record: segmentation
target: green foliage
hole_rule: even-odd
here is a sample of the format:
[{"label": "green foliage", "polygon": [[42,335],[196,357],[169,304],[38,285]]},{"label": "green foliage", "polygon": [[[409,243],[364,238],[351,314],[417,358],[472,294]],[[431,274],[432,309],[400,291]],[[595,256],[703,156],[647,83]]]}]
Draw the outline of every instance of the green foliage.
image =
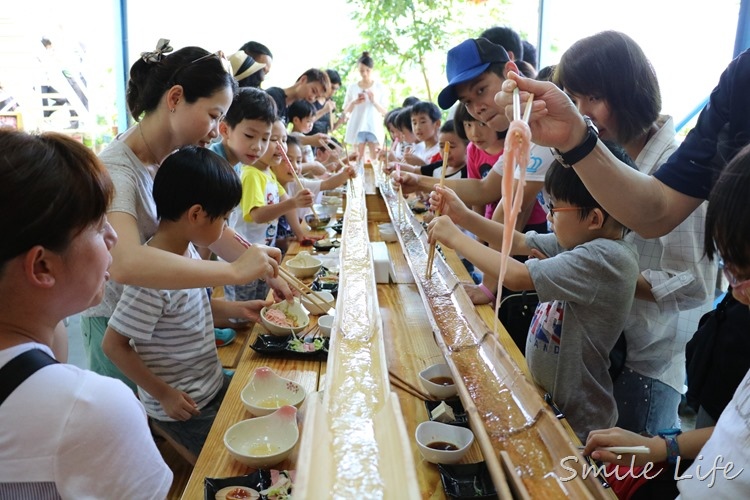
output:
[{"label": "green foliage", "polygon": [[[505,17],[504,13],[507,0],[480,1],[474,0],[346,0],[353,8],[353,19],[361,30],[361,39],[349,47],[338,61],[333,61],[329,67],[337,68],[344,82],[356,80],[356,60],[367,50],[373,58],[378,79],[390,88],[389,108],[400,106],[404,98],[411,95],[434,102],[445,81],[445,55],[448,49],[466,38],[477,36],[481,31],[494,25],[503,24]],[[333,98],[337,103],[337,109],[341,109],[346,92],[340,92]]]}]

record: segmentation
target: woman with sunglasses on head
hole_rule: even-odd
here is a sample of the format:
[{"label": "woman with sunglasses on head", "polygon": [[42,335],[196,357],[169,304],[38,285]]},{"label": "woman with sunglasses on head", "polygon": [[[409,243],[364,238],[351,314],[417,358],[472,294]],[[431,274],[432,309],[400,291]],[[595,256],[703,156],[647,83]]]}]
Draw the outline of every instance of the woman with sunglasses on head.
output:
[{"label": "woman with sunglasses on head", "polygon": [[122,293],[122,284],[164,289],[182,289],[247,283],[259,278],[267,278],[270,286],[289,299],[292,295],[287,285],[277,277],[280,251],[260,245],[247,248],[235,238],[234,231],[228,228],[210,249],[226,261],[195,260],[143,245],[154,233],[158,224],[152,192],[153,179],[161,163],[169,154],[185,145],[207,145],[218,136],[218,124],[229,108],[237,88],[229,63],[220,53],[212,54],[199,47],[186,47],[167,55],[172,49],[167,40],[161,39],[154,52],[145,52],[131,67],[127,91],[127,103],[131,114],[138,123],[117,137],[99,156],[112,177],[116,193],[107,214],[110,222],[119,235],[119,243],[112,253],[111,280],[107,285],[102,303],[85,311],[81,320],[84,343],[90,367],[93,371],[121,379],[134,389],[134,385],[120,372],[102,352],[101,343],[108,321]]},{"label": "woman with sunglasses on head", "polygon": [[[631,466],[631,459],[638,467],[650,462],[658,465],[648,474],[652,478],[659,470],[658,463],[666,462],[677,465],[678,457],[683,465],[688,458],[695,460],[685,472],[680,466],[679,475],[661,471],[661,480],[673,478],[680,480],[671,483],[674,495],[679,490],[680,498],[744,498],[750,490],[750,421],[750,372],[748,372],[714,427],[703,428],[670,435],[647,437],[618,428],[599,430],[590,432],[583,454],[602,461],[623,466]],[[741,303],[750,306],[750,206],[747,202],[750,197],[750,147],[744,147],[723,170],[710,193],[706,217],[705,250],[709,258],[721,257],[727,270],[734,298]],[[636,455],[614,453],[605,449],[611,446],[644,446],[650,449],[648,453]],[[619,477],[633,477],[621,468]],[[659,496],[652,495],[648,498],[668,498],[663,491]],[[643,470],[634,470],[634,475]]]},{"label": "woman with sunglasses on head", "polygon": [[117,236],[104,215],[115,190],[102,164],[88,148],[63,135],[52,133],[35,136],[8,129],[0,130],[0,227],[5,236],[0,242],[0,498],[166,498],[173,475],[162,459],[149,430],[144,409],[132,392],[119,381],[57,361],[52,349],[55,326],[65,318],[101,301]]},{"label": "woman with sunglasses on head", "polygon": [[[654,436],[659,430],[680,427],[678,410],[685,381],[685,345],[697,327],[697,319],[691,324],[679,313],[700,307],[704,313],[711,308],[717,267],[704,256],[703,246],[706,206],[705,202],[670,232],[658,238],[645,238],[631,231],[625,238],[638,248],[640,270],[634,303],[624,330],[626,348],[619,351],[626,357],[613,385],[618,407],[618,426],[637,432],[646,432]],[[600,139],[613,141],[623,147],[643,174],[652,174],[678,148],[671,116],[661,115],[661,95],[656,75],[647,57],[631,37],[616,31],[604,31],[577,41],[562,56],[552,78],[568,95],[581,114],[589,117],[598,129]]]}]

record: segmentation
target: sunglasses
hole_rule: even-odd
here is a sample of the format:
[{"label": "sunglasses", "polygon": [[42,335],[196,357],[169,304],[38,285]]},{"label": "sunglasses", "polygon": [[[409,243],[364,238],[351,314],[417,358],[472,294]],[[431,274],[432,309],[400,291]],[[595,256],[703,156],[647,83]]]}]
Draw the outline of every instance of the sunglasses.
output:
[{"label": "sunglasses", "polygon": [[231,64],[226,57],[222,50],[220,50],[213,53],[210,53],[200,57],[190,62],[188,65],[191,65],[199,62],[213,57],[217,57],[221,63],[223,68],[228,74],[233,75],[233,72]]}]

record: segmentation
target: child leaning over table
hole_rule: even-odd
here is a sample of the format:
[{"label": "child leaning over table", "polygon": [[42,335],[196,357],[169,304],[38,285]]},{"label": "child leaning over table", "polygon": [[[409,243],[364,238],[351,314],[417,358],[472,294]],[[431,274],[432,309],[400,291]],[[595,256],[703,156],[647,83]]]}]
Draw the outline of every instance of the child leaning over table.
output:
[{"label": "child leaning over table", "polygon": [[[277,118],[271,129],[270,144],[265,154],[251,165],[243,165],[241,173],[242,197],[240,205],[241,212],[235,224],[234,230],[252,244],[263,244],[275,247],[280,216],[294,214],[297,208],[313,205],[312,193],[308,190],[303,190],[290,197],[274,174],[271,167],[284,161],[279,144],[286,136],[286,130],[282,120]],[[260,300],[266,298],[269,289],[265,281],[257,280],[247,285],[228,285],[224,287],[225,295],[228,300]],[[289,219],[291,229],[300,241],[315,238],[304,231],[299,224],[294,225],[294,219]]]},{"label": "child leaning over table", "polygon": [[[510,255],[534,255],[523,264],[509,257],[504,286],[514,291],[535,289],[540,299],[527,336],[526,358],[532,377],[546,391],[550,393],[581,440],[585,441],[590,430],[613,426],[617,419],[617,411],[609,369],[609,354],[621,333],[631,307],[639,270],[635,246],[622,240],[627,229],[604,210],[591,195],[572,168],[565,168],[555,161],[545,176],[545,188],[550,195],[549,217],[554,233],[546,234],[514,232]],[[485,218],[465,206],[452,190],[438,188],[431,201],[444,214],[429,225],[430,241],[439,241],[452,248],[460,248],[463,255],[484,272],[494,274],[500,269],[501,253],[463,234],[455,224],[459,224],[479,237],[500,246],[504,225]],[[622,150],[611,145],[614,154],[624,162],[632,163]]]},{"label": "child leaning over table", "polygon": [[[196,455],[200,452],[228,386],[229,378],[223,373],[215,345],[212,310],[206,288],[175,290],[161,290],[125,285],[123,293],[110,320],[102,342],[102,350],[126,376],[137,384],[139,397],[150,417],[177,441]],[[147,245],[191,258],[200,259],[195,246],[209,246],[221,237],[230,213],[242,197],[240,182],[230,164],[214,153],[204,148],[188,146],[168,156],[162,164],[154,180],[153,195],[160,223]],[[255,311],[255,320],[265,301],[251,301],[244,306]]]}]

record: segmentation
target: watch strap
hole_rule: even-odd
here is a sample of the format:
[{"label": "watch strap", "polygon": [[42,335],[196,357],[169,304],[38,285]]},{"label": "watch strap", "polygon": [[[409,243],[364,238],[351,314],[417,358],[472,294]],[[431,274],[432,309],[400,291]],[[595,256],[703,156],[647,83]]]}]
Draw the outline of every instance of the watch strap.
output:
[{"label": "watch strap", "polygon": [[598,139],[598,130],[589,117],[584,116],[584,120],[587,126],[587,135],[583,142],[574,148],[564,153],[558,150],[553,148],[552,153],[561,165],[568,168],[579,162],[591,153],[596,146]]},{"label": "watch strap", "polygon": [[660,437],[665,440],[666,446],[666,461],[670,464],[676,464],[677,460],[680,456],[680,450],[677,441],[677,437],[682,433],[679,429],[658,432]]}]

